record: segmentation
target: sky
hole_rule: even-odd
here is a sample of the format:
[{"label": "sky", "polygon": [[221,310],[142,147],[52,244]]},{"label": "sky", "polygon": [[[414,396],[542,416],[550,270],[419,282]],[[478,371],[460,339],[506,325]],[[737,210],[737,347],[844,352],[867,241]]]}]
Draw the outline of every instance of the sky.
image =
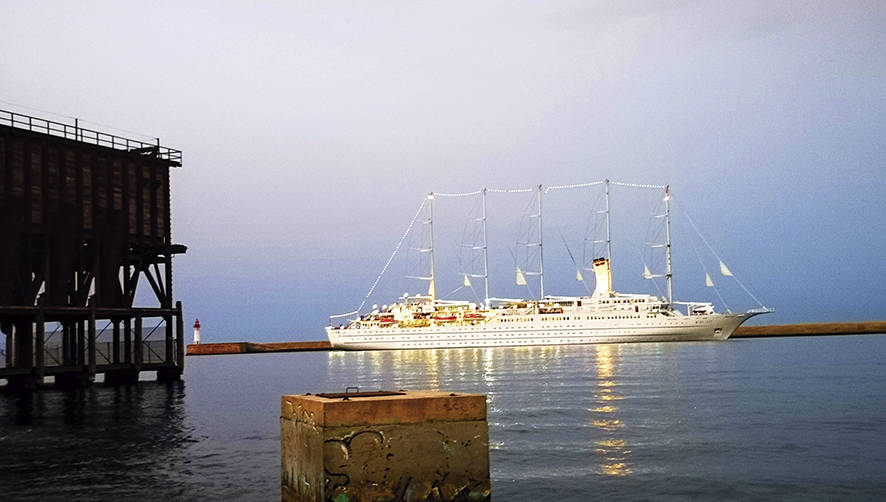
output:
[{"label": "sky", "polygon": [[[719,302],[703,287],[703,273],[689,272],[698,244],[681,244],[676,238],[689,228],[678,217],[687,213],[744,285],[775,313],[757,319],[765,324],[886,319],[886,3],[881,1],[151,2],[31,2],[6,0],[0,17],[0,107],[136,138],[160,138],[163,145],[183,150],[183,166],[172,173],[173,241],[188,245],[188,253],[175,259],[175,296],[183,302],[188,319],[199,317],[203,327],[203,341],[322,340],[329,315],[354,310],[364,297],[427,193],[575,184],[605,179],[672,186],[674,209],[675,296]],[[631,229],[641,235],[660,196],[613,191],[615,289],[633,293],[643,264],[627,264],[639,254],[621,247]],[[556,214],[546,215],[546,292],[575,291],[574,271],[565,266],[558,233],[578,227],[588,210],[580,200],[560,203],[560,217],[574,218],[572,227],[555,227]],[[490,220],[519,227],[528,199],[497,203],[490,198]],[[451,242],[469,208],[457,206],[463,199],[439,199],[440,232],[449,220]],[[398,265],[386,275],[370,303],[388,303],[402,293]],[[500,247],[491,267],[501,290],[512,280],[512,258]],[[456,288],[460,284],[457,262],[442,256],[438,266],[457,265],[440,274]],[[625,221],[627,215],[641,215],[638,222]]]}]

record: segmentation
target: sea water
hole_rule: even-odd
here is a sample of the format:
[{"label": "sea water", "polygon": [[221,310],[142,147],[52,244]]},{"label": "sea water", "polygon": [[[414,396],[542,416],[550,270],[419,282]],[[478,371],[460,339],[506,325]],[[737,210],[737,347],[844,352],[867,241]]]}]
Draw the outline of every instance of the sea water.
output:
[{"label": "sea water", "polygon": [[0,395],[0,496],[4,500],[280,500],[279,413],[281,394],[343,390],[350,385],[365,390],[429,389],[487,394],[493,499],[501,501],[586,500],[886,500],[886,337],[879,335],[729,340],[725,342],[650,343],[546,347],[235,355],[188,357],[184,382],[167,385],[149,381],[127,387],[94,386],[77,392],[45,391],[25,396]]}]

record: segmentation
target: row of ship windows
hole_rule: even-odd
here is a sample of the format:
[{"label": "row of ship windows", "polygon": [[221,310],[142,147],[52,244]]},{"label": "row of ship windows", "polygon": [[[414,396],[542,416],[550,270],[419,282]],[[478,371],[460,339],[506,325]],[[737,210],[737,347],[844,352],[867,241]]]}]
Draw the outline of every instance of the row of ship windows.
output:
[{"label": "row of ship windows", "polygon": [[[426,339],[439,342],[435,336],[427,335],[422,336],[411,336],[403,337],[407,340],[424,340]],[[364,337],[358,340],[362,342],[371,341],[391,341],[389,336],[380,337]],[[476,339],[475,337],[467,335],[452,335],[450,339]],[[532,341],[533,343],[544,342],[550,342],[550,340],[542,340],[535,338],[528,339],[521,339],[517,341]],[[553,335],[556,336],[567,337],[571,335],[567,332],[560,332]],[[492,334],[491,336],[495,337],[510,336],[510,334]],[[501,341],[493,340],[492,343],[504,343]],[[629,335],[635,335],[638,333],[626,333]],[[596,337],[592,340],[599,340]],[[587,339],[581,339],[582,342]]]},{"label": "row of ship windows", "polygon": [[[622,319],[628,319],[645,317],[640,315],[617,315],[613,316],[585,316],[584,319],[587,320]],[[582,320],[582,316],[573,317],[565,316],[563,317],[554,317],[542,318],[539,320],[546,321],[578,320]],[[520,318],[516,319],[500,319],[500,322],[529,322],[533,320],[532,318]],[[653,318],[653,315],[646,315],[647,318]]]},{"label": "row of ship windows", "polygon": [[[490,330],[504,330],[508,333],[509,327],[492,326],[490,327],[482,327],[478,329],[473,329],[470,331],[480,331],[484,332]],[[643,316],[611,316],[607,317],[591,317],[587,319],[622,319],[639,318]],[[403,329],[398,333],[420,333],[428,331],[428,328],[423,328],[419,329]],[[436,332],[445,331],[448,329],[438,327],[436,328],[429,328]],[[585,328],[581,325],[567,325],[568,328]],[[696,324],[700,324],[700,322],[696,320]],[[386,334],[392,335],[393,334],[388,332]],[[647,316],[647,318],[651,318],[653,316]],[[383,329],[387,332],[386,328],[380,328]],[[374,328],[366,328],[370,330]],[[502,335],[494,335],[498,337]],[[500,320],[504,322],[505,320]]]},{"label": "row of ship windows", "polygon": [[[656,318],[654,314],[619,315],[599,316],[584,316],[584,320],[601,320],[624,319]],[[573,317],[567,316],[562,316],[560,317],[543,317],[539,319],[542,321],[552,321],[575,320],[583,320],[582,316],[577,316]],[[533,321],[533,318],[504,318],[497,321],[501,323],[512,323],[517,322],[524,323]],[[501,328],[492,328],[496,330]],[[471,325],[475,325],[472,321]]]},{"label": "row of ship windows", "polygon": [[[523,344],[528,345],[533,345],[543,343],[548,344],[560,342],[558,340],[542,339],[519,339],[515,340],[510,340],[506,341],[502,340],[493,340],[488,342],[489,345],[519,345]],[[584,338],[578,339],[569,340],[569,343],[588,343],[611,342],[619,341],[615,338],[611,338],[599,339],[601,338],[587,339]],[[433,343],[406,343],[402,346],[407,348],[412,347],[417,348],[437,345]]]}]

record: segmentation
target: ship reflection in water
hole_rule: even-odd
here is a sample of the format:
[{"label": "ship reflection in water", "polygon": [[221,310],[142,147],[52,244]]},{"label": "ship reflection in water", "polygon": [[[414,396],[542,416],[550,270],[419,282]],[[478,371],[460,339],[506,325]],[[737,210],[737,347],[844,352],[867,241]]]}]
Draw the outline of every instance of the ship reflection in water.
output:
[{"label": "ship reflection in water", "polygon": [[624,398],[617,392],[618,384],[614,378],[614,368],[613,347],[609,345],[596,345],[596,355],[597,387],[594,396],[594,407],[590,408],[592,416],[592,425],[603,432],[603,437],[594,441],[595,453],[602,458],[602,473],[611,476],[626,476],[632,474],[627,461],[631,452],[625,440],[620,438],[620,434],[625,426],[624,422],[618,418],[618,408],[617,403]]},{"label": "ship reflection in water", "polygon": [[464,381],[476,378],[480,387],[471,391],[488,393],[491,400],[495,397],[498,375],[511,373],[517,368],[543,371],[548,364],[565,350],[563,346],[526,346],[519,347],[389,350],[357,351],[333,351],[329,353],[328,381],[336,382],[339,375],[360,375],[360,382],[341,381],[342,388],[359,383],[372,387],[394,387],[406,389],[453,390],[452,385],[464,386]]},{"label": "ship reflection in water", "polygon": [[[611,345],[590,345],[581,347],[545,346],[498,348],[482,348],[330,352],[327,381],[344,387],[358,385],[367,390],[425,389],[485,393],[488,399],[492,451],[501,448],[518,448],[525,440],[520,434],[548,434],[550,444],[575,441],[566,437],[565,430],[575,432],[574,423],[559,424],[564,430],[547,431],[551,424],[546,423],[550,414],[562,413],[562,398],[567,395],[586,394],[589,387],[593,390],[584,407],[590,415],[586,439],[597,459],[593,466],[585,466],[602,476],[627,476],[633,473],[630,467],[626,428],[619,409],[619,402],[625,398],[619,391],[617,364],[619,347]],[[566,369],[569,354],[582,353],[588,372],[585,380],[569,382],[567,386],[555,376]],[[526,399],[519,416],[498,416],[503,402]],[[358,375],[358,381],[341,381],[341,375]],[[517,444],[503,445],[501,439],[512,438]]]}]

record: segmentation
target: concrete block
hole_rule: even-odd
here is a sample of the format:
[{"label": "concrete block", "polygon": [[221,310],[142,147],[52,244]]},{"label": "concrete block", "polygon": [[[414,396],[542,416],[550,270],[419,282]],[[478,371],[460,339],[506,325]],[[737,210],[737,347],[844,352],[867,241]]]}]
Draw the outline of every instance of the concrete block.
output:
[{"label": "concrete block", "polygon": [[328,501],[338,502],[410,501],[470,501],[491,500],[485,395],[457,393],[410,391],[393,395],[371,396],[324,397],[316,395],[287,395],[282,397],[281,424],[281,464],[282,500],[289,502]]}]

